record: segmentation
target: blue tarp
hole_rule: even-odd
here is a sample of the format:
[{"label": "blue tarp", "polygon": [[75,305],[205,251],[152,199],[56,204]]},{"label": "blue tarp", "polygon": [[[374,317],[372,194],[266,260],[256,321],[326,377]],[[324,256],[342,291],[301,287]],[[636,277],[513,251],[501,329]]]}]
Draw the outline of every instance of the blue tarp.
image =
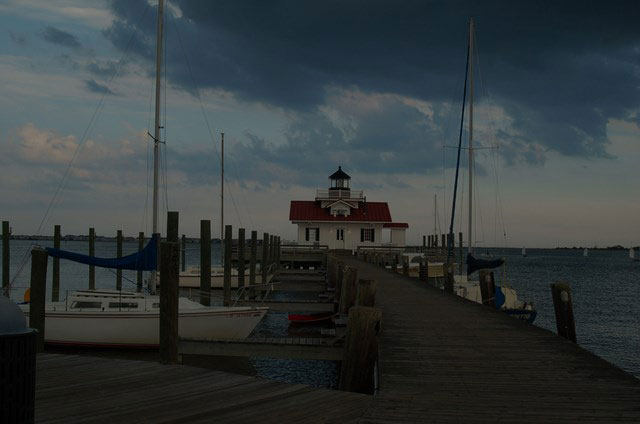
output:
[{"label": "blue tarp", "polygon": [[95,257],[48,247],[46,249],[49,255],[53,257],[70,260],[76,262],[106,268],[122,269],[127,270],[150,271],[157,269],[157,243],[158,235],[155,234],[144,249],[133,254],[119,258],[103,258]]},{"label": "blue tarp", "polygon": [[502,307],[505,302],[505,296],[500,287],[496,285],[495,290],[495,306],[498,310]]}]

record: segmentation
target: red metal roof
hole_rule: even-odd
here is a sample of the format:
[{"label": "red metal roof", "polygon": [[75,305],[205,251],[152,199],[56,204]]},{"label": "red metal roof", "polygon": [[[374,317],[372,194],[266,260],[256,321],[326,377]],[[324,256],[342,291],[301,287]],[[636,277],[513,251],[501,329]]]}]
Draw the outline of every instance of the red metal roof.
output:
[{"label": "red metal roof", "polygon": [[320,202],[312,201],[291,201],[289,221],[325,221],[348,222],[384,222],[391,223],[391,218],[389,208],[387,202],[360,202],[357,209],[352,208],[349,216],[337,216],[335,217],[330,214],[330,208],[321,208]]},{"label": "red metal roof", "polygon": [[408,223],[386,223],[382,226],[385,228],[409,228],[409,227]]}]

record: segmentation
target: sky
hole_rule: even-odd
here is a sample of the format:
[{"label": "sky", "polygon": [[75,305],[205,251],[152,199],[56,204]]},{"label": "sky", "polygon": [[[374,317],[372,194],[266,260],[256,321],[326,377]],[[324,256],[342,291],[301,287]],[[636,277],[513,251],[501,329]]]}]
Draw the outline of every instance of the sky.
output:
[{"label": "sky", "polygon": [[[473,129],[474,143],[474,236],[478,246],[529,247],[639,245],[640,83],[640,3],[633,1],[343,1],[303,2],[290,0],[209,2],[176,0],[167,3],[162,108],[161,219],[169,209],[180,211],[180,233],[197,237],[200,219],[211,219],[214,237],[220,232],[220,132],[225,134],[225,224],[296,239],[296,227],[287,220],[290,200],[313,200],[316,189],[328,188],[328,177],[340,166],[352,177],[351,188],[364,190],[368,201],[388,201],[394,222],[408,222],[407,243],[421,244],[422,235],[449,230],[465,75],[470,17],[475,21]],[[114,235],[119,228],[131,236],[151,231],[151,177],[157,0],[3,0],[0,4],[0,165],[0,217],[11,222],[14,234],[51,234],[54,224],[61,224],[63,234],[86,234],[91,226],[101,235]],[[469,109],[467,105],[454,231],[467,233]]]}]

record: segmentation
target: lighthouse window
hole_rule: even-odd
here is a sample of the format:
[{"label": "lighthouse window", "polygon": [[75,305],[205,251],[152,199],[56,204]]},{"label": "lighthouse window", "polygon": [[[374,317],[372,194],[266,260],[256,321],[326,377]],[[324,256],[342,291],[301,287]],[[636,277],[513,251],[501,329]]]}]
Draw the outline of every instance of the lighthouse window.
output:
[{"label": "lighthouse window", "polygon": [[320,234],[319,228],[306,228],[305,233],[305,240],[308,241],[319,241],[319,232]]}]

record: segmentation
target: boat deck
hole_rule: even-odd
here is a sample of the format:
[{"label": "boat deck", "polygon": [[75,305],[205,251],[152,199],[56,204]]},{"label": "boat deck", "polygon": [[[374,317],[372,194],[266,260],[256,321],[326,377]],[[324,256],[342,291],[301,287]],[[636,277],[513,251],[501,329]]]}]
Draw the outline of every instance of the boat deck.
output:
[{"label": "boat deck", "polygon": [[369,423],[434,422],[594,422],[640,422],[640,381],[590,352],[548,331],[510,317],[503,313],[444,292],[418,281],[355,259],[344,259],[345,264],[358,267],[358,277],[377,280],[376,307],[382,309],[382,322],[380,340],[380,392],[359,422]]}]

